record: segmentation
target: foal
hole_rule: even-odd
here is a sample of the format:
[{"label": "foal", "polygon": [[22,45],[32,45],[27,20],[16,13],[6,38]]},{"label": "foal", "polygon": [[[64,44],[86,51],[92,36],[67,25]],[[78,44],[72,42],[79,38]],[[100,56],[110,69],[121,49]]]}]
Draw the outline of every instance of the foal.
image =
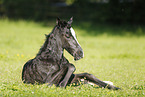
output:
[{"label": "foal", "polygon": [[24,83],[29,83],[33,84],[37,82],[38,83],[47,83],[51,86],[53,84],[56,86],[65,87],[70,84],[75,83],[79,83],[81,79],[83,79],[88,82],[91,82],[102,87],[110,89],[118,90],[119,88],[112,85],[106,83],[98,79],[94,76],[91,74],[87,73],[77,74],[73,74],[73,73],[75,70],[75,66],[68,61],[63,55],[64,49],[68,51],[74,58],[74,60],[78,60],[84,57],[83,51],[80,45],[77,40],[76,35],[75,37],[75,32],[71,26],[73,19],[74,18],[69,18],[71,19],[67,22],[65,21],[61,21],[58,17],[57,19],[57,23],[56,25],[50,34],[46,35],[46,40],[43,45],[40,49],[38,53],[34,59],[32,59],[25,63],[22,73],[22,79]]}]

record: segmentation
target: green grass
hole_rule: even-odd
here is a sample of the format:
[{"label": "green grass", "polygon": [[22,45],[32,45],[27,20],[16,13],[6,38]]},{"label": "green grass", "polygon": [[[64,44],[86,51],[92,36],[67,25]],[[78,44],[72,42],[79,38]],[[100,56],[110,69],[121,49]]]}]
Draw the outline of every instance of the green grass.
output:
[{"label": "green grass", "polygon": [[136,96],[140,97],[145,96],[145,40],[144,31],[143,27],[136,27],[131,30],[130,25],[124,29],[123,25],[119,27],[109,25],[93,27],[88,23],[79,23],[82,25],[77,26],[75,23],[74,28],[77,35],[78,40],[82,47],[84,51],[85,57],[77,62],[73,61],[73,57],[71,57],[66,51],[64,56],[68,57],[69,61],[73,63],[76,67],[75,73],[89,72],[93,74],[97,77],[102,80],[108,81],[112,81],[118,87],[122,88],[122,90],[116,91],[109,90],[107,89],[97,88],[97,86],[93,87],[89,85],[83,85],[76,87],[69,86],[65,89],[59,88],[54,86],[49,88],[46,84],[42,85],[31,85],[23,84],[21,80],[21,74],[24,63],[28,60],[34,57],[43,43],[45,39],[44,34],[48,34],[52,29],[55,23],[51,26],[48,22],[48,26],[43,26],[43,23],[37,23],[30,21],[11,21],[6,19],[4,20],[0,20],[0,96],[3,97],[40,97],[50,97],[48,96],[55,97],[57,96],[62,97],[89,97],[87,96],[96,97],[96,96],[103,97],[123,97],[132,96],[130,97]]}]

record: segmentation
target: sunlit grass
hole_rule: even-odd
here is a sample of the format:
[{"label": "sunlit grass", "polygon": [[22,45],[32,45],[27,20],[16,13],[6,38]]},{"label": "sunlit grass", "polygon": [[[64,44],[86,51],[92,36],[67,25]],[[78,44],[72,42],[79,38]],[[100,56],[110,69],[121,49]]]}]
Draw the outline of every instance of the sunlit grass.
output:
[{"label": "sunlit grass", "polygon": [[[21,74],[22,68],[25,62],[35,56],[42,45],[45,39],[45,35],[43,34],[48,34],[52,29],[54,25],[50,26],[42,26],[42,24],[37,23],[30,21],[18,21],[0,20],[0,96],[6,96],[15,97],[24,96],[37,97],[42,96],[40,97],[50,96],[54,97],[59,96],[63,97],[66,96],[72,97],[73,96],[79,96],[83,97],[92,96],[96,97],[97,96],[101,96],[99,97],[106,96],[110,97],[119,96],[139,96],[137,97],[145,96],[145,75],[144,77],[145,71],[145,38],[144,34],[133,34],[136,32],[143,33],[145,33],[142,28],[136,28],[135,32],[131,32],[133,30],[122,30],[123,26],[115,28],[112,26],[107,27],[102,30],[96,28],[92,28],[91,33],[89,33],[87,27],[91,27],[92,26],[84,26],[87,28],[82,28],[84,25],[81,26],[73,25],[77,35],[78,40],[82,47],[84,51],[85,57],[77,62],[73,61],[73,57],[66,52],[65,51],[65,55],[69,60],[72,63],[77,67],[75,73],[89,72],[93,74],[97,77],[102,80],[112,81],[118,87],[123,89],[118,91],[113,91],[106,89],[97,88],[97,86],[93,87],[89,85],[82,85],[78,87],[73,87],[69,86],[65,89],[53,87],[48,87],[46,84],[42,85],[27,85],[22,83],[21,78]],[[113,34],[116,28],[120,33],[130,33],[128,34]],[[110,29],[111,32],[107,34],[107,31]],[[95,34],[96,31],[99,34]]]}]

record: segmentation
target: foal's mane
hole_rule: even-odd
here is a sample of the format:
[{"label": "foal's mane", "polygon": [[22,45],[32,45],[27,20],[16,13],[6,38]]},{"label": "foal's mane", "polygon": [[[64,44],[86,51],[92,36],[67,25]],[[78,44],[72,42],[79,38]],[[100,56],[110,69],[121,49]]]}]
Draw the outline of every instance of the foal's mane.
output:
[{"label": "foal's mane", "polygon": [[50,36],[54,34],[53,33],[57,27],[57,25],[53,28],[52,32],[47,35],[45,33],[45,36],[46,38],[44,43],[40,49],[37,55],[38,56],[39,55],[44,51],[48,44],[50,39],[51,39]]},{"label": "foal's mane", "polygon": [[44,43],[40,49],[37,55],[37,56],[41,54],[46,48],[49,43],[49,41],[52,39],[49,37],[53,36],[54,33],[53,33],[56,29],[61,28],[63,28],[67,26],[69,24],[65,21],[59,21],[58,25],[55,26],[50,34],[46,35],[45,33],[46,38]]}]

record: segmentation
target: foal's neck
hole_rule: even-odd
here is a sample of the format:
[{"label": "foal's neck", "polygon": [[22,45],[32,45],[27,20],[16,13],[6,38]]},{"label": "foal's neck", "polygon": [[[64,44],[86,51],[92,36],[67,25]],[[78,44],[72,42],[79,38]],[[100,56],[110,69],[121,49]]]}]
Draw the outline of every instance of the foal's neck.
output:
[{"label": "foal's neck", "polygon": [[46,59],[50,60],[50,59],[54,61],[60,61],[62,59],[63,55],[63,50],[65,49],[62,48],[62,44],[60,39],[58,35],[57,35],[59,30],[54,28],[55,29],[51,32],[53,33],[50,33],[47,37],[46,35],[46,40],[42,47],[41,48],[38,54],[36,55],[40,55],[42,59]]}]

